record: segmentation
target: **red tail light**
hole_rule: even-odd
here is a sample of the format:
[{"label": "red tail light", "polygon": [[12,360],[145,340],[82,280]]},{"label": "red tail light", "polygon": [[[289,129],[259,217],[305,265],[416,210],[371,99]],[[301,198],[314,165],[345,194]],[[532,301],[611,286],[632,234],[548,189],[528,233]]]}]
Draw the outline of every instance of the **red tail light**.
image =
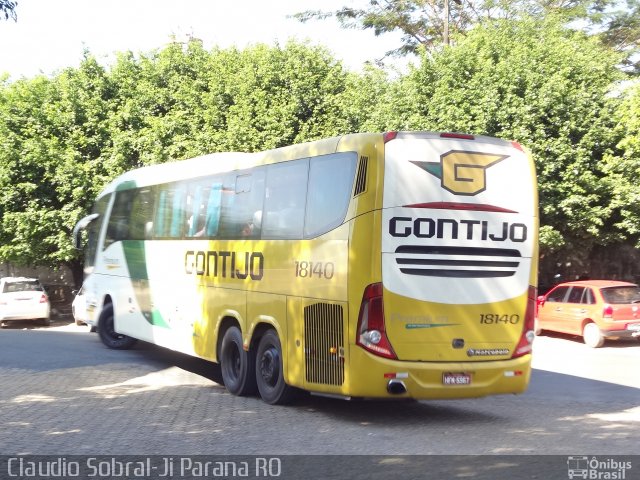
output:
[{"label": "red tail light", "polygon": [[46,294],[42,294],[40,299],[39,303],[47,303],[48,301],[47,295]]},{"label": "red tail light", "polygon": [[386,143],[396,138],[398,134],[398,132],[396,131],[388,131],[383,134],[383,139],[384,143]]},{"label": "red tail light", "polygon": [[359,314],[356,343],[366,350],[376,355],[387,358],[398,359],[390,343],[386,334],[383,304],[383,288],[381,283],[375,283],[366,287],[364,292]]},{"label": "red tail light", "polygon": [[517,358],[529,353],[531,353],[533,341],[535,337],[535,318],[537,289],[533,286],[529,286],[527,303],[523,330],[520,339],[514,352],[511,358]]},{"label": "red tail light", "polygon": [[605,304],[603,310],[603,317],[606,318],[613,318],[613,308],[611,305],[607,304]]}]

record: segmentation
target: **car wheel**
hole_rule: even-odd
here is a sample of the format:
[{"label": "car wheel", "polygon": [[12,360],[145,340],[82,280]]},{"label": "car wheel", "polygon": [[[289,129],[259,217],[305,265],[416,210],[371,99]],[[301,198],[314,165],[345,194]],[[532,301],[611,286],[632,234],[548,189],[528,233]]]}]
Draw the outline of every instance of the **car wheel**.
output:
[{"label": "car wheel", "polygon": [[272,405],[289,403],[295,397],[296,389],[286,384],[284,380],[283,373],[282,348],[276,331],[272,330],[268,330],[261,338],[258,347],[256,357],[256,377],[258,390],[262,399],[267,403]]},{"label": "car wheel", "polygon": [[124,350],[130,348],[138,341],[134,338],[115,332],[113,306],[110,304],[103,308],[99,318],[98,327],[98,333],[103,344],[109,348],[119,350]]},{"label": "car wheel", "polygon": [[255,393],[256,389],[255,374],[255,364],[252,353],[244,350],[241,331],[237,327],[231,326],[224,334],[221,345],[220,360],[222,379],[225,386],[230,393],[234,395],[241,396],[249,395]]},{"label": "car wheel", "polygon": [[590,347],[595,348],[601,347],[604,343],[605,339],[601,331],[598,326],[594,323],[587,323],[583,329],[583,339],[585,344]]}]

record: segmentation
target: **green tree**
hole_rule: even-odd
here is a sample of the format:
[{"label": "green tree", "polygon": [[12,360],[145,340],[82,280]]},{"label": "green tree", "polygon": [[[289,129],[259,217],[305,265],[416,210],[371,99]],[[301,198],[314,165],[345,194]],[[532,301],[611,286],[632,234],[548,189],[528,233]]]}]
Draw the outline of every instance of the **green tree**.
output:
[{"label": "green tree", "polygon": [[637,248],[640,248],[640,185],[637,180],[640,176],[640,84],[637,83],[623,92],[621,105],[616,111],[615,115],[617,136],[620,140],[617,145],[617,150],[606,157],[606,169],[610,176],[610,183],[613,192],[611,202],[619,211],[616,221],[616,227],[627,234]]},{"label": "green tree", "polygon": [[464,34],[476,25],[497,20],[514,20],[528,17],[541,18],[549,15],[563,19],[566,24],[572,22],[587,31],[601,37],[606,44],[626,54],[624,62],[631,64],[638,61],[635,56],[640,47],[640,0],[369,0],[361,7],[346,6],[333,11],[308,10],[292,16],[302,22],[335,18],[343,28],[372,30],[376,36],[391,32],[399,32],[401,36],[400,45],[385,55],[419,54],[420,50],[433,51],[450,44],[450,38]]},{"label": "green tree", "polygon": [[109,113],[109,98],[112,94],[103,69],[93,58],[87,57],[78,69],[69,69],[52,79],[42,76],[5,85],[0,91],[0,136],[2,144],[0,151],[0,210],[2,214],[0,229],[0,259],[20,264],[56,266],[65,265],[70,267],[76,276],[81,275],[81,268],[77,252],[71,246],[70,237],[75,221],[90,208],[92,200],[112,174],[100,160],[101,152],[110,141],[106,123]]}]

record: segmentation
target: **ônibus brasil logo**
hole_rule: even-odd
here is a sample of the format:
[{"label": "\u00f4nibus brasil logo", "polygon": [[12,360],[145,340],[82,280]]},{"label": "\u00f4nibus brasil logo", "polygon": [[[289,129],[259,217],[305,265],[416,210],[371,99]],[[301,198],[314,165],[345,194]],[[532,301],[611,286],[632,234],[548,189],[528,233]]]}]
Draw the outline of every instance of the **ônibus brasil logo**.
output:
[{"label": "\u00f4nibus brasil logo", "polygon": [[441,180],[441,187],[455,194],[472,196],[482,192],[486,189],[486,170],[509,156],[503,155],[453,150],[441,155],[439,162],[410,161],[412,163]]},{"label": "\u00f4nibus brasil logo", "polygon": [[569,479],[579,478],[587,480],[589,479],[606,480],[626,480],[627,471],[633,467],[630,461],[623,461],[612,458],[600,459],[602,458],[583,456],[569,456],[567,460],[568,476]]}]

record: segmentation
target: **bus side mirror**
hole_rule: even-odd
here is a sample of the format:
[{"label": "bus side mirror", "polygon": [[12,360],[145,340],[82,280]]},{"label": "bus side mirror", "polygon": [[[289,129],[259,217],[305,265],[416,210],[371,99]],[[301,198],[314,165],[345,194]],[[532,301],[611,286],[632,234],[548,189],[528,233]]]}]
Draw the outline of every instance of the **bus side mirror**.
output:
[{"label": "bus side mirror", "polygon": [[99,213],[95,213],[87,216],[78,221],[73,230],[72,237],[73,235],[73,244],[74,248],[78,249],[82,249],[82,245],[80,233],[83,230],[94,220],[99,217]]}]

